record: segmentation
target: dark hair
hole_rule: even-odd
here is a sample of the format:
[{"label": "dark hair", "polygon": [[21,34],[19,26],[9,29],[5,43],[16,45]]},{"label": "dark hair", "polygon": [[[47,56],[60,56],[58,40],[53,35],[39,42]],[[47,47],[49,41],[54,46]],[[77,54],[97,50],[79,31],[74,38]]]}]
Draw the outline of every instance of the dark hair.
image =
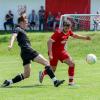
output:
[{"label": "dark hair", "polygon": [[63,26],[71,27],[72,25],[70,21],[68,20],[67,20],[63,22]]},{"label": "dark hair", "polygon": [[21,22],[25,22],[25,18],[22,16],[18,18],[18,24]]}]

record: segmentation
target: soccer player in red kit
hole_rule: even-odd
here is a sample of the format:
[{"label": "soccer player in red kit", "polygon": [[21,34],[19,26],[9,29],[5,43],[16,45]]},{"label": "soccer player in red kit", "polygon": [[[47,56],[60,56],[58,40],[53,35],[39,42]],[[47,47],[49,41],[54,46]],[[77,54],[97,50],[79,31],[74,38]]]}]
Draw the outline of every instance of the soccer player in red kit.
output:
[{"label": "soccer player in red kit", "polygon": [[[71,85],[74,85],[74,78],[75,64],[72,59],[70,55],[66,49],[65,51],[65,46],[67,41],[70,36],[77,39],[90,40],[92,39],[88,36],[84,36],[76,34],[73,33],[71,29],[71,25],[70,21],[64,21],[63,24],[63,28],[61,31],[60,29],[56,30],[49,40],[48,41],[48,51],[50,62],[51,67],[52,65],[52,69],[55,73],[59,59],[62,63],[64,63],[68,64],[69,68],[68,69],[69,83],[67,84]],[[42,71],[39,72],[39,80],[41,84],[43,80],[43,79],[46,74],[46,73],[45,69],[42,73]]]}]

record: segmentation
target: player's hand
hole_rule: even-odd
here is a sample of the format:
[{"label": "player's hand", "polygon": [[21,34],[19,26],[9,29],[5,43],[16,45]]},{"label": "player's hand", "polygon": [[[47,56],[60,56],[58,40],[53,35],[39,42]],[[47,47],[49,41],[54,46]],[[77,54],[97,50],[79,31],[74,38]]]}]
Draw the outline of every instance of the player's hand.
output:
[{"label": "player's hand", "polygon": [[86,40],[90,40],[92,39],[88,36],[86,36]]},{"label": "player's hand", "polygon": [[8,50],[11,50],[12,48],[12,46],[10,44],[8,47]]}]

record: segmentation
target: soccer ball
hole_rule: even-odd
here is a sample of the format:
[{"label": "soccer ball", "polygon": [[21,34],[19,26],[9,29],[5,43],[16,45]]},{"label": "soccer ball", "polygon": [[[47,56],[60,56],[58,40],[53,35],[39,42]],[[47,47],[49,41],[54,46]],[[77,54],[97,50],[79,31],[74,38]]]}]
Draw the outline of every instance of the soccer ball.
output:
[{"label": "soccer ball", "polygon": [[86,57],[86,61],[88,64],[92,64],[96,63],[97,57],[93,54],[88,54]]}]

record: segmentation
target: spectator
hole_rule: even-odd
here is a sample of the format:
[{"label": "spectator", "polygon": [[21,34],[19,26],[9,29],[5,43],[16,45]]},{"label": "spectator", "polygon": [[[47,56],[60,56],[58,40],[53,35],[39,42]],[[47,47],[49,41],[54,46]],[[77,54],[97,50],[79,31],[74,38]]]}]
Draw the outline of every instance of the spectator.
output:
[{"label": "spectator", "polygon": [[54,17],[50,11],[47,18],[47,25],[48,29],[52,29],[50,28],[53,27],[54,19]]},{"label": "spectator", "polygon": [[98,29],[98,25],[100,25],[100,16],[98,11],[97,10],[97,15],[95,16],[93,20],[94,24],[94,30],[96,31]]},{"label": "spectator", "polygon": [[36,15],[34,10],[31,11],[33,12],[29,15],[28,20],[30,25],[29,26],[30,30],[34,30],[34,27],[37,26],[37,22],[38,20],[37,15]]},{"label": "spectator", "polygon": [[45,11],[43,6],[42,5],[38,13],[39,15],[39,31],[43,30],[41,31],[43,31],[45,26]]},{"label": "spectator", "polygon": [[6,14],[5,18],[6,22],[4,22],[4,29],[7,30],[7,26],[9,25],[12,29],[13,31],[14,26],[14,22],[13,21],[14,15],[13,15],[11,10],[9,10],[8,14]]},{"label": "spectator", "polygon": [[58,12],[58,14],[55,18],[54,25],[53,26],[54,31],[56,27],[59,26],[61,14],[61,12]]}]

